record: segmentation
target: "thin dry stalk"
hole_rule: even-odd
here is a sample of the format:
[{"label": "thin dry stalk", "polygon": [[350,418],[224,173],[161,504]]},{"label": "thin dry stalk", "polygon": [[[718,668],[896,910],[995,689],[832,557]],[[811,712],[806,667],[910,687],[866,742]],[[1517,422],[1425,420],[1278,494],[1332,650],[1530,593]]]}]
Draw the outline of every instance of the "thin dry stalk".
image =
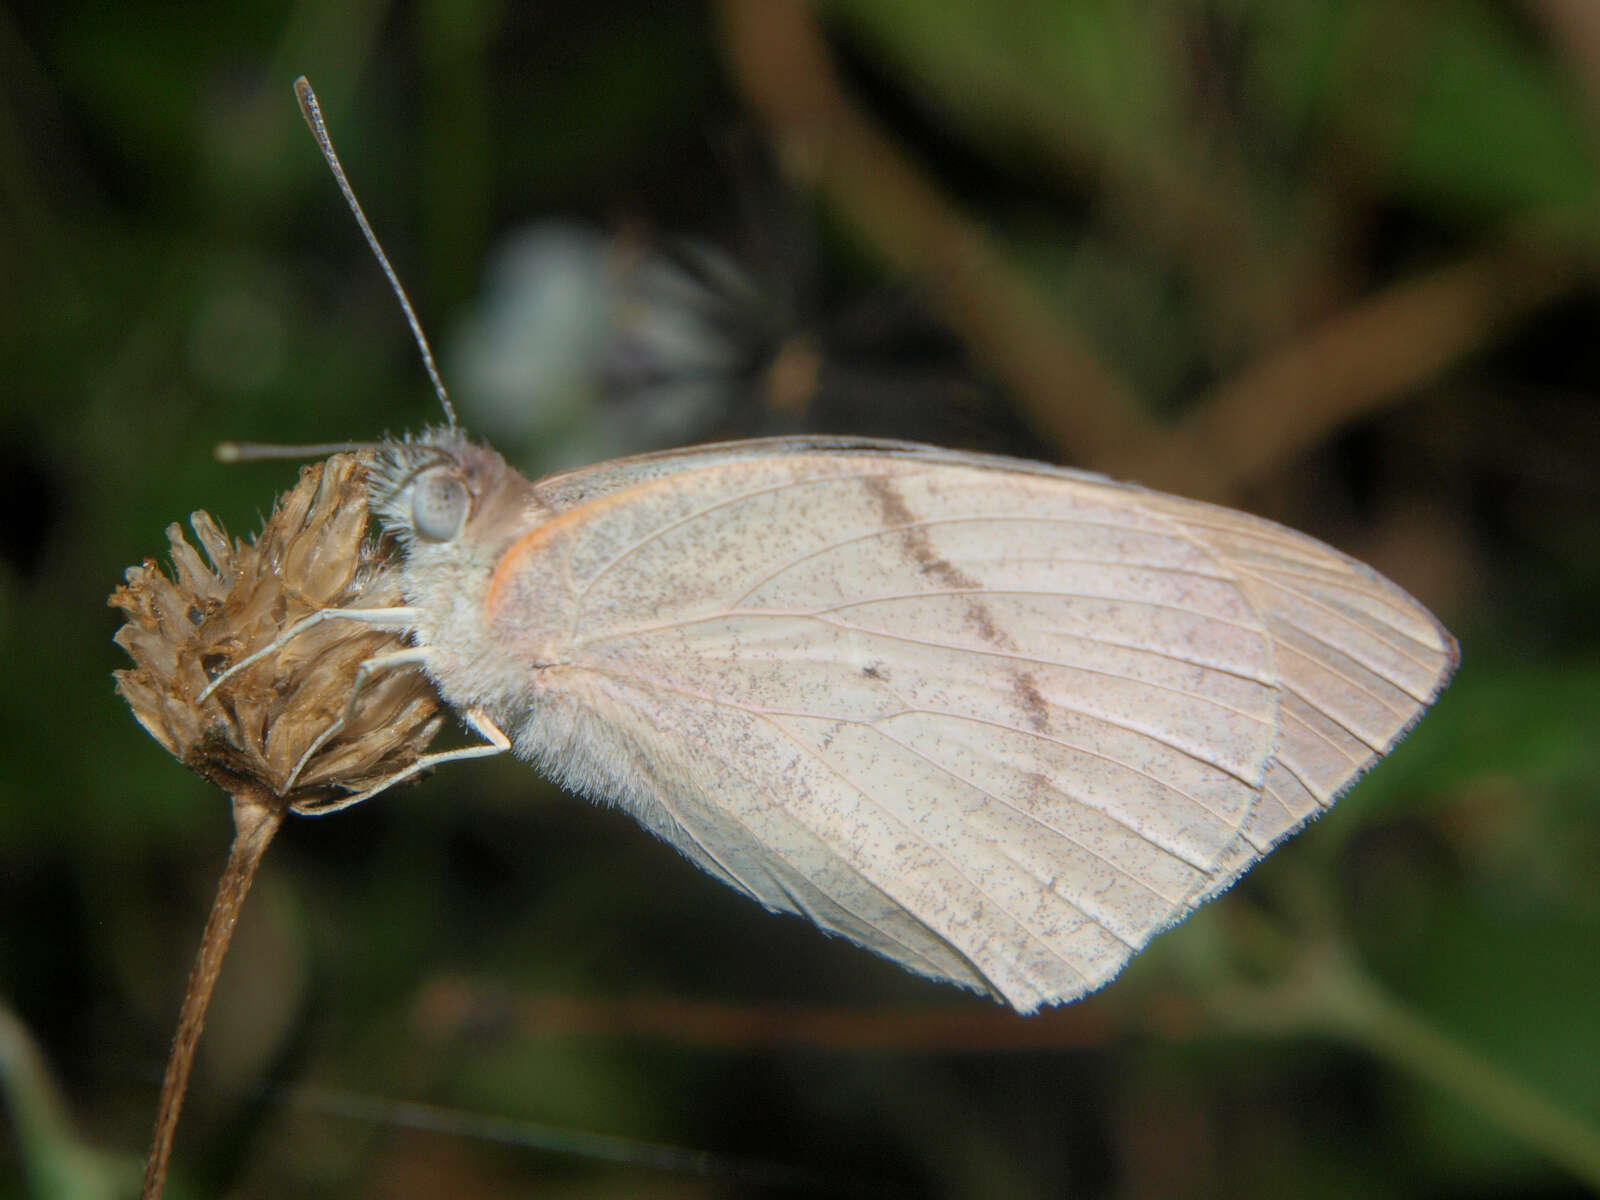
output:
[{"label": "thin dry stalk", "polygon": [[285,809],[275,799],[244,789],[233,796],[235,835],[188,982],[162,1085],[154,1136],[141,1191],[142,1200],[157,1200],[162,1194],[175,1133],[195,1054],[213,992],[244,901],[266,849],[283,821]]}]

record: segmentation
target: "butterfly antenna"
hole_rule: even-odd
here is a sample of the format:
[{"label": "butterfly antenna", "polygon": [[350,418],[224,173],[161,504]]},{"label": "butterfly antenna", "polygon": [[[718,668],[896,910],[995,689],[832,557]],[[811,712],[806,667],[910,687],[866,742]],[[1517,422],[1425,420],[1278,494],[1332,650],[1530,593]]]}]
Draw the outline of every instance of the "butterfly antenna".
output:
[{"label": "butterfly antenna", "polygon": [[230,464],[268,460],[301,459],[324,457],[339,453],[370,452],[378,450],[378,442],[339,442],[285,445],[253,442],[227,441],[214,446],[213,455],[218,462]]},{"label": "butterfly antenna", "polygon": [[325,124],[316,95],[308,79],[302,75],[296,79],[293,86],[303,116],[360,228],[399,301],[437,395],[445,412],[450,430],[455,431],[457,427],[456,413],[437,368],[430,345],[405,289],[373,230],[346,175]]}]

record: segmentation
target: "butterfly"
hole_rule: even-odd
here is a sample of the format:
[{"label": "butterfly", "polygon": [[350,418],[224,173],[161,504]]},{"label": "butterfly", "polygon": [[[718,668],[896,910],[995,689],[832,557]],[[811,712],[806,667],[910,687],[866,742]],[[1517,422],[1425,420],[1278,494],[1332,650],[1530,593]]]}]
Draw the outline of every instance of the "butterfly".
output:
[{"label": "butterfly", "polygon": [[[369,505],[397,547],[401,606],[329,610],[308,620],[355,619],[406,633],[409,645],[367,663],[363,675],[420,667],[484,744],[425,756],[404,772],[327,807],[344,807],[433,765],[511,751],[578,793],[619,806],[705,871],[772,910],[793,913],[923,975],[992,994],[1022,1013],[1076,999],[1106,984],[1150,939],[1229,886],[1276,845],[1326,810],[1412,727],[1445,686],[1459,658],[1455,640],[1423,606],[1374,570],[1317,541],[1259,517],[1045,464],[890,441],[804,437],[738,442],[628,458],[531,481],[459,430],[411,307],[350,191],[305,80],[295,84],[308,122],[404,307],[451,423],[376,447]],[[296,637],[301,621],[249,663]]]},{"label": "butterfly", "polygon": [[772,910],[793,913],[922,974],[992,994],[1022,1013],[1075,999],[1106,984],[1158,932],[1182,919],[1328,807],[1405,734],[1437,697],[1458,661],[1454,639],[1422,605],[1370,568],[1315,540],[1258,517],[1043,464],[884,440],[772,438],[633,457],[531,481],[455,429],[379,445],[370,504],[399,549],[402,607],[334,614],[405,629],[413,645],[380,666],[420,666],[485,744],[429,756],[418,766],[510,750],[574,791],[621,807],[702,869]]}]

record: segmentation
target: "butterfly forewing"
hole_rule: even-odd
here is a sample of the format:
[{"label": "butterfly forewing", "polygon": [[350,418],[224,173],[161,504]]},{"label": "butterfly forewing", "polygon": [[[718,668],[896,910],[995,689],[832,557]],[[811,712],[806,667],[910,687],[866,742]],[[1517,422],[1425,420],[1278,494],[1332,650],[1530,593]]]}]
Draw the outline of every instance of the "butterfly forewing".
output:
[{"label": "butterfly forewing", "polygon": [[783,441],[648,458],[563,475],[539,486],[546,502],[565,511],[540,544],[540,572],[571,589],[570,621],[548,689],[560,702],[518,730],[519,747],[584,789],[612,795],[703,867],[773,908],[793,911],[923,973],[995,992],[1021,1011],[1080,996],[1109,980],[1137,950],[1329,803],[1400,736],[1437,693],[1454,660],[1453,644],[1423,607],[1366,568],[1310,539],[1259,519],[1063,470],[907,446]]}]

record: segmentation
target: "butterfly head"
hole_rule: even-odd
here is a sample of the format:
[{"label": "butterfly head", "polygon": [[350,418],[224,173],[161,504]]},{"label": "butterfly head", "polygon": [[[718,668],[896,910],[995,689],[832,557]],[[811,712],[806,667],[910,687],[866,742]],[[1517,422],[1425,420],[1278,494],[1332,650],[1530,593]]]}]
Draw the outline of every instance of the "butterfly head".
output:
[{"label": "butterfly head", "polygon": [[369,475],[370,507],[397,550],[400,584],[406,607],[413,611],[412,643],[427,648],[427,669],[444,698],[459,708],[486,707],[493,713],[508,713],[507,697],[515,697],[525,682],[506,676],[516,659],[507,655],[503,636],[490,628],[488,603],[497,569],[509,547],[550,514],[538,501],[534,487],[490,448],[472,442],[456,429],[431,429],[417,436],[381,443]]},{"label": "butterfly head", "polygon": [[369,501],[387,536],[393,538],[407,559],[482,549],[496,552],[506,533],[516,526],[531,497],[531,486],[493,450],[474,443],[458,430],[438,428],[380,444],[371,476]]}]

